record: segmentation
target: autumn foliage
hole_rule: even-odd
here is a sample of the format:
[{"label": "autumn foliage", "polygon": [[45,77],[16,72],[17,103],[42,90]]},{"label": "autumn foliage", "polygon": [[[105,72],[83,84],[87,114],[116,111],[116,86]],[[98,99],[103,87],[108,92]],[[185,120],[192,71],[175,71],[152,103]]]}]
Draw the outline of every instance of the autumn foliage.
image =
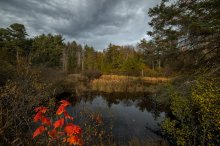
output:
[{"label": "autumn foliage", "polygon": [[[33,117],[34,122],[40,122],[41,124],[35,131],[33,134],[33,138],[35,138],[38,136],[43,134],[44,133],[48,136],[49,140],[49,143],[53,141],[62,140],[63,143],[67,143],[71,145],[83,145],[82,136],[82,130],[80,126],[73,124],[73,120],[74,118],[68,114],[68,113],[65,108],[71,104],[69,102],[65,100],[61,100],[60,102],[61,104],[58,108],[56,112],[56,116],[58,116],[58,118],[56,121],[52,122],[52,120],[48,117],[45,116],[45,115],[48,110],[47,108],[42,106],[40,107],[35,108],[36,115]],[[71,121],[72,122],[67,122],[67,121]]]}]

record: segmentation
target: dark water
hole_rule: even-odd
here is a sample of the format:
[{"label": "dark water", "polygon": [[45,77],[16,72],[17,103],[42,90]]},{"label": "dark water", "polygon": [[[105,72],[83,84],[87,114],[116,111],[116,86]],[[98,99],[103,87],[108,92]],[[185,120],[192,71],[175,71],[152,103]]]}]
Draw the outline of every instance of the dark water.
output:
[{"label": "dark water", "polygon": [[[113,136],[119,139],[129,139],[135,137],[139,139],[154,141],[161,140],[161,137],[154,132],[160,129],[159,128],[158,124],[162,121],[165,116],[163,105],[159,105],[153,100],[152,96],[146,95],[137,95],[115,94],[91,94],[89,95],[85,95],[77,98],[77,102],[75,102],[75,105],[68,111],[72,111],[75,115],[77,114],[73,112],[86,110],[90,113],[99,113],[107,124],[111,123],[108,121],[111,121],[112,128],[112,132]],[[110,126],[106,125],[106,129]]]}]

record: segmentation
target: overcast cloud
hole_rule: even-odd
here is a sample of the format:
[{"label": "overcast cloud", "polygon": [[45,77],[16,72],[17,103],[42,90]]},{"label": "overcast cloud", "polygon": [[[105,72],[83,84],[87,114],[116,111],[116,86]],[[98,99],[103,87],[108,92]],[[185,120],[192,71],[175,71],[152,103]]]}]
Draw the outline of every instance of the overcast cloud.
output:
[{"label": "overcast cloud", "polygon": [[84,44],[85,43],[93,46],[99,50],[105,49],[109,43],[122,45],[129,44],[135,44],[142,38],[147,38],[146,32],[151,29],[150,28],[147,23],[151,20],[147,15],[147,10],[157,4],[162,0],[0,0],[0,27],[6,27],[13,23],[21,23],[25,25],[28,33],[32,37],[43,33],[62,34],[67,41],[71,41],[75,40],[80,43]]}]

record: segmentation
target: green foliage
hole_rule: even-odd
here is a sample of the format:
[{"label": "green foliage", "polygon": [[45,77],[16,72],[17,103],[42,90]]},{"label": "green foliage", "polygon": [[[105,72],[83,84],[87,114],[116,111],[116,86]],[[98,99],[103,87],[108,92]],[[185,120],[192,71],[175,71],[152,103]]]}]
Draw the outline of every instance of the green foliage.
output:
[{"label": "green foliage", "polygon": [[104,73],[111,74],[115,74],[134,75],[141,75],[141,71],[145,68],[146,64],[143,61],[141,56],[141,52],[139,52],[132,47],[130,46],[119,46],[110,44],[108,48],[107,49],[103,51],[103,61],[101,67],[101,71]]},{"label": "green foliage", "polygon": [[131,57],[127,57],[129,58],[123,62],[125,63],[123,63],[121,68],[124,73],[128,75],[139,75],[141,72],[141,64],[138,59],[138,58]]},{"label": "green foliage", "polygon": [[153,31],[147,33],[152,36],[157,46],[162,50],[165,61],[171,68],[179,70],[183,68],[183,69],[187,70],[192,69],[203,67],[211,69],[215,68],[219,66],[219,43],[220,15],[220,1],[218,0],[184,1],[186,0],[174,1],[167,1],[163,0],[160,5],[150,9],[148,15],[153,18],[149,24],[153,27]]},{"label": "green foliage", "polygon": [[201,133],[202,133],[201,137],[201,141],[202,143],[211,142],[216,139],[215,143],[216,142],[220,143],[220,97],[220,91],[219,86],[220,88],[220,83],[218,78],[214,78],[214,79],[205,80],[201,79],[197,82],[195,87],[193,88],[192,93],[193,101],[199,110],[198,113],[199,117],[199,121],[201,124]]},{"label": "green foliage", "polygon": [[144,39],[143,38],[140,42],[139,44],[138,42],[138,47],[139,47],[141,52],[141,56],[143,59],[144,63],[148,65],[149,66],[154,69],[155,68],[159,68],[163,65],[161,63],[162,57],[162,53],[158,46],[157,46],[156,42],[152,40],[148,41]]},{"label": "green foliage", "polygon": [[5,29],[6,28],[1,28],[0,31],[0,53],[6,53],[4,54],[8,56],[7,61],[14,64],[19,61],[19,57],[23,56],[27,53],[28,49],[26,43],[27,45],[27,40],[26,38],[27,34],[24,25],[15,23],[15,24],[10,25],[9,27]]},{"label": "green foliage", "polygon": [[46,35],[43,34],[43,35],[38,36],[33,39],[33,43],[32,45],[33,49],[31,53],[31,59],[33,63],[34,64],[38,65],[39,64],[45,64],[48,66],[52,67],[56,66],[60,66],[61,64],[60,60],[61,60],[62,51],[64,46],[63,45],[63,39],[61,35],[54,35],[54,36],[50,34]]},{"label": "green foliage", "polygon": [[162,128],[166,134],[170,135],[176,141],[177,145],[217,145],[220,141],[219,142],[220,134],[220,113],[219,115],[220,109],[220,101],[219,96],[220,98],[219,85],[219,79],[215,78],[210,78],[206,79],[202,78],[196,81],[193,86],[189,96],[184,96],[179,93],[175,91],[171,91],[171,104],[170,108],[172,112],[173,118],[167,118],[163,121]]},{"label": "green foliage", "polygon": [[26,39],[27,34],[24,25],[15,23],[15,24],[10,25],[8,28],[0,28],[0,85],[4,85],[5,84],[7,80],[12,79],[15,74],[15,69],[14,65],[19,63],[20,59],[25,57],[26,53],[27,55],[29,51],[27,45],[29,41],[30,40]]},{"label": "green foliage", "polygon": [[160,56],[157,51],[155,54],[155,44],[152,42],[147,43],[143,40],[140,44],[142,51],[138,49],[131,46],[122,46],[114,45],[110,44],[107,49],[102,52],[96,51],[93,47],[86,45],[83,47],[79,44],[74,41],[70,43],[63,43],[63,39],[61,35],[43,34],[30,39],[26,38],[27,34],[24,25],[20,24],[13,24],[6,28],[0,28],[0,57],[8,64],[14,65],[18,65],[23,60],[27,61],[29,65],[36,66],[56,67],[60,68],[62,65],[63,71],[70,73],[99,72],[107,74],[138,75],[145,75],[152,74],[150,69],[146,70],[147,66],[152,66],[153,70],[157,64],[160,69]]},{"label": "green foliage", "polygon": [[122,64],[123,61],[120,55],[120,46],[110,44],[106,51],[105,56],[105,62],[106,64],[110,64],[111,68],[114,69],[119,69],[121,64]]},{"label": "green foliage", "polygon": [[95,53],[96,53],[93,47],[88,47],[90,46],[85,45],[84,50],[84,70],[95,70],[95,61],[96,63]]},{"label": "green foliage", "polygon": [[76,52],[77,54],[78,44],[77,46],[76,42],[72,42],[71,44],[67,44],[67,47],[68,51],[67,49],[68,54],[67,52],[68,56],[68,71],[70,72],[77,68],[78,67],[77,64],[77,56]]}]

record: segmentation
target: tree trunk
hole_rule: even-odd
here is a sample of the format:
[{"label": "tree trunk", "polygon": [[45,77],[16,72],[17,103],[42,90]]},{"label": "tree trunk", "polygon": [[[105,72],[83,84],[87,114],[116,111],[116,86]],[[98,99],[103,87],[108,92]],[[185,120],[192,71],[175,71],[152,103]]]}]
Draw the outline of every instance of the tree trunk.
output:
[{"label": "tree trunk", "polygon": [[152,65],[153,71],[155,67],[154,66],[154,61],[152,61]]},{"label": "tree trunk", "polygon": [[68,71],[68,59],[67,52],[67,48],[64,48],[63,51],[63,71],[66,72]]},{"label": "tree trunk", "polygon": [[18,46],[16,49],[16,57],[17,65],[19,65],[19,55]]},{"label": "tree trunk", "polygon": [[81,69],[83,74],[84,70],[84,50],[82,50],[82,57],[81,66],[82,68]]},{"label": "tree trunk", "polygon": [[160,70],[161,66],[161,62],[159,58],[158,60],[158,67]]},{"label": "tree trunk", "polygon": [[77,52],[77,59],[78,57],[77,62],[77,67],[80,67],[81,63],[81,53],[79,49]]}]

